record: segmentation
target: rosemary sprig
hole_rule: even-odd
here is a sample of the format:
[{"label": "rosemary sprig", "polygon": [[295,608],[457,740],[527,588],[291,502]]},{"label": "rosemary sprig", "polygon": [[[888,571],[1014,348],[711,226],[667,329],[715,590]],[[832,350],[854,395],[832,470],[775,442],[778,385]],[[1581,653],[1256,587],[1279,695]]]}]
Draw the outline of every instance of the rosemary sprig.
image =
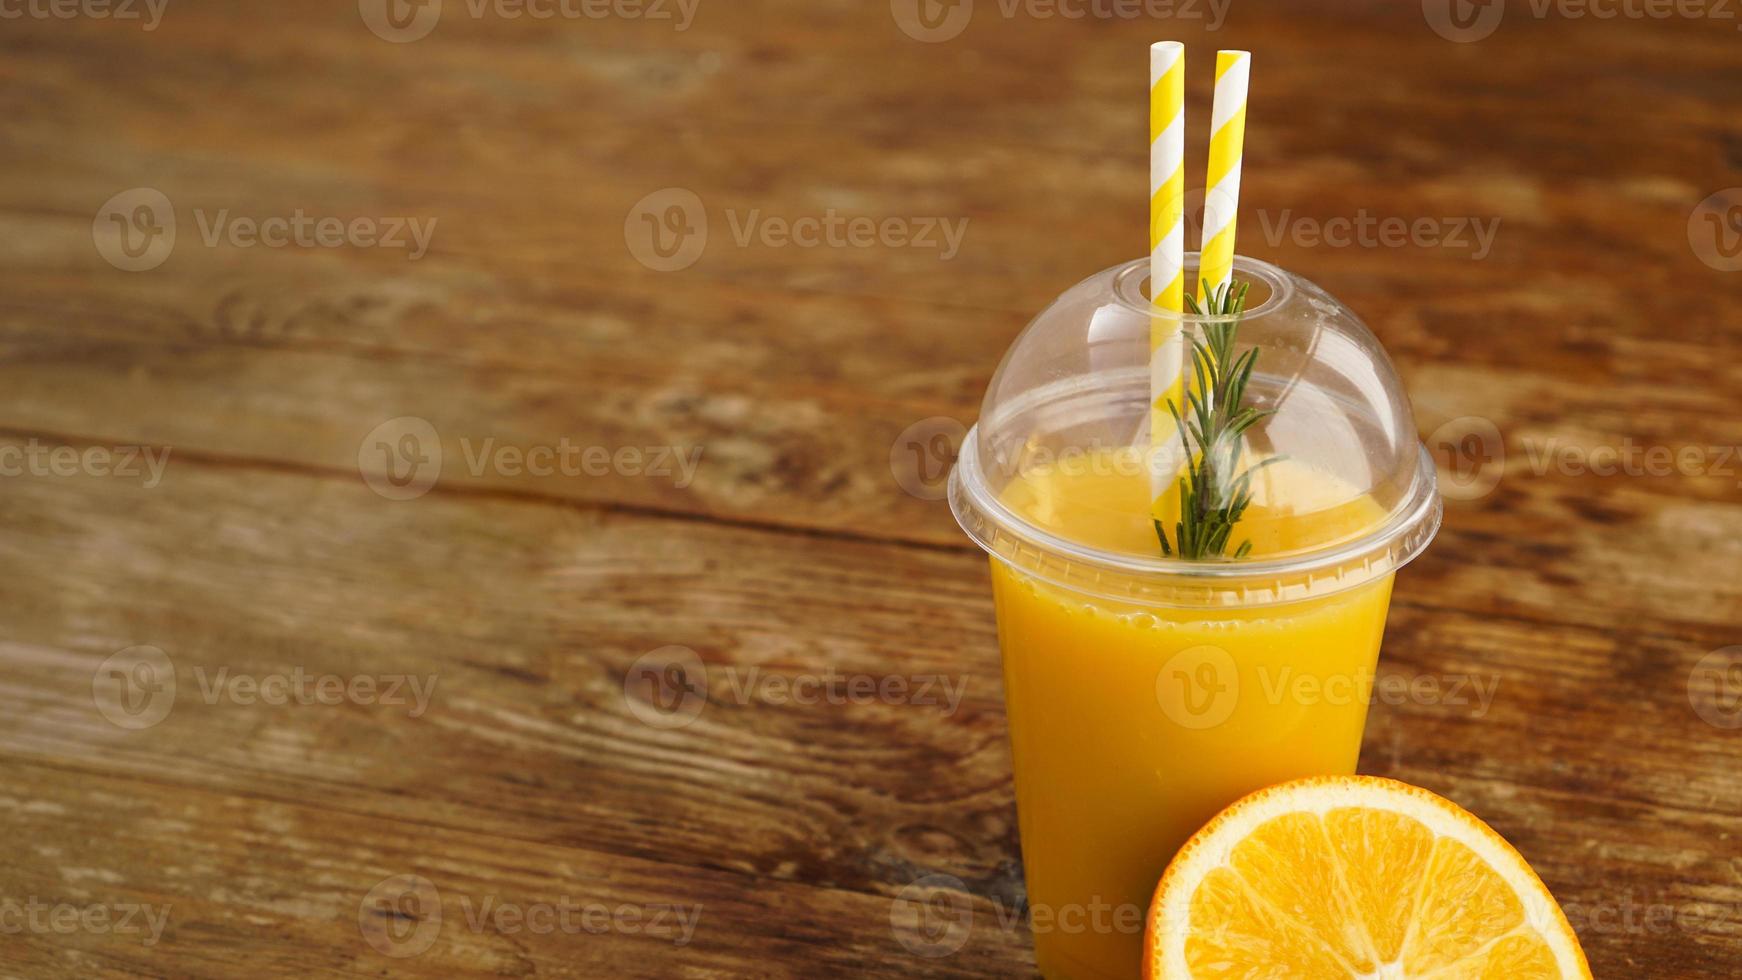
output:
[{"label": "rosemary sprig", "polygon": [[[1233,350],[1249,287],[1245,282],[1214,287],[1204,281],[1205,303],[1201,306],[1188,292],[1184,299],[1193,315],[1223,318],[1203,325],[1203,341],[1190,334],[1194,388],[1188,383],[1183,411],[1170,397],[1167,405],[1182,435],[1188,461],[1186,473],[1180,480],[1181,513],[1171,545],[1161,519],[1152,520],[1164,555],[1196,560],[1224,557],[1232,530],[1251,502],[1251,474],[1281,458],[1272,456],[1237,474],[1244,432],[1274,412],[1243,405],[1245,390],[1256,364],[1257,348],[1234,357]],[[1252,547],[1249,539],[1238,546],[1233,557],[1244,557]]]}]

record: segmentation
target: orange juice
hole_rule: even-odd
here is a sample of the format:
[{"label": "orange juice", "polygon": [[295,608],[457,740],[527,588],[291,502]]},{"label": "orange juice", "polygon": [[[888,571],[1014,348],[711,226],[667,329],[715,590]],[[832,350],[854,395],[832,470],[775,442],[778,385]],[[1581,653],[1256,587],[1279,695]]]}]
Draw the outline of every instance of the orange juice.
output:
[{"label": "orange juice", "polygon": [[[1182,608],[1110,600],[1039,580],[994,557],[991,564],[1011,734],[1021,838],[1038,964],[1048,980],[1131,980],[1139,975],[1142,917],[1157,880],[1179,846],[1210,817],[1251,790],[1303,775],[1354,772],[1391,588],[1389,573],[1333,594],[1283,603]],[[1150,520],[1148,475],[1143,467],[1104,452],[1082,461],[1029,469],[1005,487],[999,499],[1017,517],[1060,538],[1116,553],[1160,553]],[[1384,521],[1385,509],[1336,479],[1285,459],[1258,472],[1252,505],[1235,529],[1234,541],[1252,540],[1250,561],[1356,538]]]}]

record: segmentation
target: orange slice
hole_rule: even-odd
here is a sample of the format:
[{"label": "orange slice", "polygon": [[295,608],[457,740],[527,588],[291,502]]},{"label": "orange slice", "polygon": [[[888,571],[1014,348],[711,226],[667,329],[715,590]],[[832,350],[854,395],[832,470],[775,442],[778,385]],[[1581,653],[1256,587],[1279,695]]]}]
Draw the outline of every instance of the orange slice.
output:
[{"label": "orange slice", "polygon": [[1592,977],[1576,937],[1552,895],[1515,849],[1477,817],[1435,794],[1394,780],[1353,776],[1312,778],[1273,786],[1242,799],[1211,820],[1179,852],[1159,882],[1147,923],[1143,964],[1145,980],[1204,980],[1208,978],[1275,978],[1279,980],[1548,980]]}]

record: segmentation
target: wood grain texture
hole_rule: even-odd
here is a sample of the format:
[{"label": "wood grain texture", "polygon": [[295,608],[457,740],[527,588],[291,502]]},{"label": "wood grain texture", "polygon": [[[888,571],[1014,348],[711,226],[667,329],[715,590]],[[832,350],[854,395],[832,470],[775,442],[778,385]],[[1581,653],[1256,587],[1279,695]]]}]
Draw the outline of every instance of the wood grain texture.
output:
[{"label": "wood grain texture", "polygon": [[[0,863],[0,903],[168,910],[163,931],[24,928],[0,942],[0,975],[1010,976],[1031,973],[996,647],[983,559],[960,535],[904,440],[922,419],[970,421],[1000,353],[1030,315],[1078,277],[1141,252],[1145,164],[1141,49],[1159,35],[1256,52],[1240,249],[1300,271],[1358,309],[1394,357],[1448,481],[1485,466],[1494,490],[1450,503],[1442,536],[1398,581],[1381,676],[1418,690],[1372,707],[1361,768],[1423,784],[1470,807],[1518,846],[1568,908],[1599,978],[1730,976],[1742,961],[1742,741],[1695,710],[1688,680],[1709,653],[1742,642],[1742,273],[1711,268],[1689,242],[1689,214],[1710,193],[1742,184],[1735,21],[1678,17],[1612,21],[1510,9],[1493,37],[1463,45],[1435,35],[1416,4],[1239,2],[1215,32],[1196,19],[1043,19],[982,0],[961,37],[929,45],[903,35],[886,3],[701,2],[686,30],[642,19],[516,19],[451,0],[430,37],[398,45],[371,34],[354,3],[173,2],[154,29],[87,17],[0,20],[0,460],[137,445],[169,456],[160,478],[22,472],[0,480],[0,825],[18,845]],[[427,255],[380,247],[262,248],[204,241],[203,222],[307,214],[434,221]],[[961,221],[960,247],[797,247],[739,235],[749,219],[819,217]],[[117,270],[94,247],[92,221],[115,194],[144,186],[166,194],[179,222],[173,255],[145,273]],[[633,209],[670,186],[694,192],[710,223],[706,249],[692,267],[662,273],[637,259]],[[372,491],[371,432],[406,416],[427,420],[443,448],[438,483],[423,497],[393,502]],[[163,650],[178,680],[169,716],[140,731],[115,723],[97,690],[115,653],[143,645]],[[483,905],[700,908],[688,941],[614,919],[598,933],[473,920]],[[1491,225],[1488,246],[1331,247],[1297,229],[1362,215]],[[693,474],[626,467],[546,475],[473,460],[486,443],[517,450],[567,446],[697,453]],[[427,702],[261,703],[246,679],[328,676],[430,684]],[[640,694],[650,654],[692,650],[708,682],[683,726]],[[903,918],[925,881],[941,881],[968,941],[955,955],[928,957]],[[1598,475],[1565,460],[1626,445],[1700,455],[1692,472]],[[387,956],[369,939],[415,932],[437,906],[373,888],[402,874],[432,882],[443,925],[422,954]],[[827,677],[903,686],[895,699],[794,701],[789,684]],[[1493,426],[1498,442],[1462,456],[1471,416]],[[1189,118],[1208,117],[1202,78],[1190,84]]]}]

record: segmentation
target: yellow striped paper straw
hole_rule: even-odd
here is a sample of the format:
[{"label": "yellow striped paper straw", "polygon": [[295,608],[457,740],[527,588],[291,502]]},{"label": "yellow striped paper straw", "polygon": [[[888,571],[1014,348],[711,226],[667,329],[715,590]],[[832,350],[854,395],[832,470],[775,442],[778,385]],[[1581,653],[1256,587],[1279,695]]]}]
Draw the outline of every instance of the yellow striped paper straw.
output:
[{"label": "yellow striped paper straw", "polygon": [[[1220,50],[1217,59],[1200,261],[1198,278],[1218,287],[1230,281],[1235,250],[1236,227],[1251,53],[1237,50]],[[1207,298],[1200,281],[1199,287],[1200,302]]]},{"label": "yellow striped paper straw", "polygon": [[1183,274],[1184,120],[1184,45],[1178,42],[1158,42],[1150,48],[1150,188],[1150,263],[1152,300],[1164,309],[1183,313]]},{"label": "yellow striped paper straw", "polygon": [[[1184,264],[1184,133],[1185,51],[1182,42],[1155,42],[1150,49],[1150,298],[1157,307],[1177,313],[1183,312]],[[1183,403],[1184,357],[1183,337],[1178,319],[1152,316],[1150,341],[1151,447],[1152,496],[1159,500],[1173,485],[1180,460],[1167,461],[1166,449],[1178,440],[1168,399]]]}]

